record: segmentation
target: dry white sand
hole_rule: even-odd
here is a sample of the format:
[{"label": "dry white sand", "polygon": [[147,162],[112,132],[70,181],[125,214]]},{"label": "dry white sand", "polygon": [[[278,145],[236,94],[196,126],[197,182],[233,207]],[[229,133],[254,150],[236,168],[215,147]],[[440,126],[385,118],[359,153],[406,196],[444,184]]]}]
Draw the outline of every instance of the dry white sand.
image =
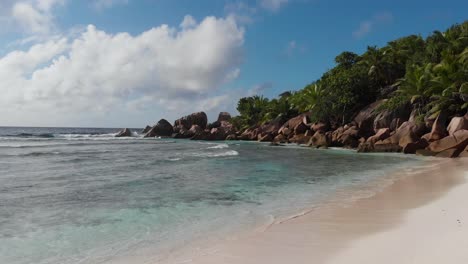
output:
[{"label": "dry white sand", "polygon": [[404,177],[374,196],[353,202],[347,207],[340,206],[321,208],[302,216],[291,219],[263,230],[222,242],[209,248],[194,249],[184,255],[176,255],[164,261],[164,263],[229,264],[281,264],[289,263],[298,264],[331,263],[336,264],[415,263],[426,264],[437,263],[464,264],[468,263],[468,185],[465,181],[468,173],[468,159],[445,160],[440,166],[430,171]]}]

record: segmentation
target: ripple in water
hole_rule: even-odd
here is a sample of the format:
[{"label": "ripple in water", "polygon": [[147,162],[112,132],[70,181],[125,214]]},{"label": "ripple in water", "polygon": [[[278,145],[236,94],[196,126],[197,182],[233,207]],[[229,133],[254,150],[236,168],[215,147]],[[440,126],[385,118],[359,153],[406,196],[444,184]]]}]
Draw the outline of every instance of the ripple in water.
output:
[{"label": "ripple in water", "polygon": [[[338,189],[360,184],[384,176],[385,171],[420,162],[416,157],[392,155],[360,155],[350,152],[335,150],[328,151],[286,147],[278,148],[252,142],[197,142],[186,140],[144,139],[138,137],[119,139],[108,137],[117,130],[105,129],[48,129],[40,128],[24,129],[0,128],[0,164],[2,171],[0,178],[0,263],[109,263],[116,260],[137,255],[153,259],[198,239],[209,237],[221,238],[232,232],[269,225],[276,219],[297,213],[318,204]],[[52,134],[53,138],[30,136],[19,137],[5,136],[26,133],[33,135]]]}]

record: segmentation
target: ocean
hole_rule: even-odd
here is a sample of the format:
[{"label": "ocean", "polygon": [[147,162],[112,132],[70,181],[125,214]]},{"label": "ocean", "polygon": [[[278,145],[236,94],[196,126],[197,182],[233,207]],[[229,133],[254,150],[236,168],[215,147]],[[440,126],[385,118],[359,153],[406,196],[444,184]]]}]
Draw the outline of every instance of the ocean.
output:
[{"label": "ocean", "polygon": [[358,154],[353,151],[336,149],[320,150],[295,146],[275,147],[264,143],[232,141],[226,142],[209,142],[168,139],[145,139],[137,133],[128,138],[114,138],[118,129],[96,128],[24,128],[0,127],[0,263],[16,264],[31,263],[114,263],[124,259],[136,259],[131,263],[154,263],[164,259],[167,255],[188,246],[196,241],[217,241],[237,232],[253,230],[308,209],[323,205],[331,201],[347,201],[352,197],[335,198],[345,190],[354,189],[366,196],[375,189],[366,187],[372,182],[385,182],[394,171],[422,165],[424,158],[394,154]]}]

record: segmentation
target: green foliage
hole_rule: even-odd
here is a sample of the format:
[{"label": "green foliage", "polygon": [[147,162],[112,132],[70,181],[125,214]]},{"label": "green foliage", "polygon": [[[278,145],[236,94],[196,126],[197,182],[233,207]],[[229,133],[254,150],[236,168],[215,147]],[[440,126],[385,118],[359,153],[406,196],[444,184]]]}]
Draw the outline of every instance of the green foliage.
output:
[{"label": "green foliage", "polygon": [[[413,35],[397,39],[380,48],[376,47],[370,47],[361,55],[346,51],[340,54],[335,58],[336,66],[328,71],[318,80],[298,91],[282,93],[277,99],[270,100],[258,96],[243,98],[238,102],[238,110],[241,115],[234,120],[239,127],[246,127],[261,124],[277,118],[288,118],[303,112],[310,112],[313,119],[342,124],[349,122],[358,111],[378,98],[382,98],[381,94],[389,100],[380,109],[395,109],[410,102],[413,109],[417,110],[420,118],[443,110],[451,114],[464,114],[468,108],[468,21],[458,25],[454,25],[444,32],[435,31],[424,40],[421,36]],[[396,91],[390,94],[386,93],[388,87],[397,87]]]}]

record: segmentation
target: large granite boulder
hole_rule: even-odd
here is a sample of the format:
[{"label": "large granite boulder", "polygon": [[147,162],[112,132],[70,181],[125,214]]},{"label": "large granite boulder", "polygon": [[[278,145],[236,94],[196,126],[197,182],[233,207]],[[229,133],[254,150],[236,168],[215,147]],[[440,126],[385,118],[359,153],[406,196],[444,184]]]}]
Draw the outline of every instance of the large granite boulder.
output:
[{"label": "large granite boulder", "polygon": [[132,135],[132,133],[130,129],[126,128],[118,132],[115,136],[116,137],[131,137]]},{"label": "large granite boulder", "polygon": [[403,149],[403,152],[406,154],[414,154],[419,150],[425,149],[429,144],[427,140],[423,139],[420,139],[420,140],[413,142],[408,143]]},{"label": "large granite boulder", "polygon": [[322,133],[317,131],[310,139],[308,143],[308,145],[313,147],[320,148],[326,148],[330,146],[331,142],[330,136],[325,133]]},{"label": "large granite boulder", "polygon": [[358,113],[354,119],[354,121],[357,125],[359,129],[361,134],[366,137],[367,137],[371,136],[374,132],[374,121],[376,117],[379,113],[379,107],[387,100],[379,100],[367,106]]},{"label": "large granite boulder", "polygon": [[297,134],[290,138],[289,141],[291,143],[302,144],[306,144],[310,141],[311,137],[312,136],[307,136],[304,134]]},{"label": "large granite boulder", "polygon": [[354,148],[358,147],[360,138],[360,133],[358,127],[354,125],[353,126],[349,125],[344,125],[346,126],[341,127],[330,133],[329,132],[330,136],[331,145],[334,146],[350,148]]},{"label": "large granite boulder", "polygon": [[456,131],[466,129],[464,130],[468,130],[468,113],[461,117],[453,117],[450,122],[447,128],[448,133],[449,135],[453,135]]},{"label": "large granite boulder", "polygon": [[241,140],[256,140],[259,132],[259,129],[255,127],[252,127],[247,129],[239,136],[240,141]]},{"label": "large granite boulder", "polygon": [[195,135],[202,132],[204,130],[198,125],[194,124],[189,130],[189,132],[188,130],[189,134]]},{"label": "large granite boulder", "polygon": [[380,128],[376,133],[376,134],[368,138],[366,142],[373,144],[374,144],[379,141],[387,139],[389,136],[390,138],[390,129],[388,128]]},{"label": "large granite boulder", "polygon": [[208,130],[204,130],[194,135],[189,139],[193,140],[214,140],[213,135],[210,130],[206,129]]},{"label": "large granite boulder", "polygon": [[418,142],[425,131],[425,124],[418,124],[410,122],[406,122],[401,125],[393,135],[386,139],[382,141],[377,142],[376,144],[380,143],[383,144],[393,144],[398,145],[402,148],[405,148],[407,144],[412,143]]},{"label": "large granite boulder", "polygon": [[179,128],[184,128],[188,130],[193,126],[191,125],[197,125],[204,129],[206,128],[208,121],[206,113],[202,112],[196,112],[198,113],[193,113],[189,115],[176,120],[174,123],[174,128],[181,129]]},{"label": "large granite boulder", "polygon": [[468,144],[463,151],[459,154],[459,157],[468,158]]},{"label": "large granite boulder", "polygon": [[456,149],[461,151],[465,149],[468,144],[468,130],[462,129],[464,130],[459,130],[453,133],[453,135],[448,136],[439,140],[433,142],[429,144],[428,149],[428,150],[439,153],[440,152],[450,149]]},{"label": "large granite boulder", "polygon": [[374,125],[374,131],[378,131],[378,129],[383,128],[389,128],[393,131],[400,127],[398,126],[409,119],[411,112],[411,104],[406,104],[401,106],[400,106],[393,110],[383,110],[375,117],[373,127]]},{"label": "large granite boulder", "polygon": [[143,135],[147,133],[151,130],[152,127],[148,125],[141,131],[141,135],[142,133]]},{"label": "large granite boulder", "polygon": [[328,123],[322,122],[316,122],[310,125],[312,126],[310,127],[313,132],[319,132],[324,133],[328,131],[330,127]]},{"label": "large granite boulder", "polygon": [[261,142],[269,142],[273,141],[274,138],[272,134],[270,133],[265,132],[258,135],[258,141]]},{"label": "large granite boulder", "polygon": [[290,134],[290,132],[295,133],[302,134],[308,129],[308,125],[309,121],[308,117],[305,113],[290,119],[283,124],[278,130],[278,134]]},{"label": "large granite boulder", "polygon": [[282,134],[278,134],[273,140],[273,142],[280,143],[287,143],[288,141],[287,137],[286,136]]},{"label": "large granite boulder", "polygon": [[144,137],[155,137],[157,136],[168,137],[172,135],[174,131],[173,132],[173,127],[167,120],[163,119],[160,119],[157,124],[152,127],[145,135]]},{"label": "large granite boulder", "polygon": [[446,129],[446,125],[447,117],[445,113],[442,113],[438,114],[432,125],[432,128],[430,134],[423,137],[429,142],[435,141],[441,139],[449,134],[447,133]]},{"label": "large granite boulder", "polygon": [[210,132],[211,136],[210,138],[212,138],[214,140],[225,140],[228,134],[227,134],[225,129],[223,127],[220,127],[216,128],[212,128]]},{"label": "large granite boulder", "polygon": [[230,113],[226,112],[220,112],[218,116],[217,122],[218,120],[218,122],[225,121],[229,121],[231,120],[231,116]]}]

